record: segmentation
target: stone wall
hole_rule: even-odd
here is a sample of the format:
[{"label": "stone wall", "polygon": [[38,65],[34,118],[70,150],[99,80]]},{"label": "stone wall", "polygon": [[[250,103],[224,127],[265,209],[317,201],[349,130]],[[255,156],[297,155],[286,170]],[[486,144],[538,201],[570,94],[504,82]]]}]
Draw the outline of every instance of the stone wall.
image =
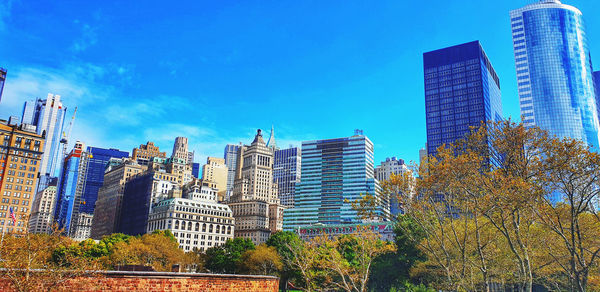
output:
[{"label": "stone wall", "polygon": [[[245,291],[278,292],[279,278],[270,276],[204,274],[151,272],[113,271],[105,271],[98,275],[71,279],[67,281],[61,290],[76,291],[216,291],[220,292],[233,291],[238,292]],[[6,279],[0,279],[0,291],[15,291],[12,287],[11,282]]]}]

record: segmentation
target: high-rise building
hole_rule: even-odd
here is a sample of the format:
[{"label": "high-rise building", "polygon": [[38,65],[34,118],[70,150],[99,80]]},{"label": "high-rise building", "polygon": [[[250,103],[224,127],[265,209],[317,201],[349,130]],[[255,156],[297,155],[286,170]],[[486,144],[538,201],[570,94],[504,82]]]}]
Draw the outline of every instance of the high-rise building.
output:
[{"label": "high-rise building", "polygon": [[274,177],[274,181],[278,186],[278,195],[281,205],[289,208],[294,206],[294,197],[296,188],[296,184],[300,182],[301,156],[301,149],[297,147],[292,147],[287,149],[276,150],[274,156],[274,164],[273,169]]},{"label": "high-rise building", "polygon": [[597,107],[600,117],[600,71],[597,71],[593,73],[595,86],[596,98]]},{"label": "high-rise building", "polygon": [[194,162],[195,151],[190,151],[189,153],[188,151],[187,164],[193,164]]},{"label": "high-rise building", "polygon": [[192,163],[192,176],[195,178],[200,178],[200,163]]},{"label": "high-rise building", "polygon": [[3,92],[4,84],[6,80],[7,70],[3,68],[0,67],[0,103],[1,101]]},{"label": "high-rise building", "polygon": [[30,216],[28,228],[30,233],[43,233],[48,234],[52,233],[53,213],[56,201],[56,179],[54,179],[54,186],[52,183],[47,187],[43,190],[37,193],[33,202],[31,216]]},{"label": "high-rise building", "polygon": [[272,126],[269,139],[268,139],[267,143],[267,147],[271,148],[274,151],[279,150],[279,149],[276,143],[274,135],[274,127]]},{"label": "high-rise building", "polygon": [[[75,239],[82,240],[90,237],[95,204],[98,196],[98,192],[104,181],[104,172],[108,163],[111,158],[124,158],[129,156],[129,152],[125,152],[115,149],[106,149],[94,147],[89,147],[77,157],[78,148],[77,144],[69,159],[73,159],[78,162],[71,165],[66,160],[58,196],[61,202],[60,207],[62,213],[57,217],[60,226],[63,226],[67,235]],[[76,177],[70,178],[68,173],[74,173]],[[64,213],[63,210],[71,210]]]},{"label": "high-rise building", "polygon": [[148,218],[147,231],[149,233],[155,230],[171,230],[178,242],[181,249],[187,252],[194,250],[204,251],[205,249],[223,244],[226,240],[234,238],[234,220],[231,209],[227,205],[217,203],[217,190],[208,186],[197,179],[184,186],[183,194],[183,198],[169,198],[158,202],[153,205]]},{"label": "high-rise building", "polygon": [[54,215],[54,220],[57,224],[59,229],[63,230],[66,234],[70,229],[71,220],[73,213],[75,198],[78,194],[80,197],[83,190],[84,181],[83,172],[79,170],[85,169],[85,160],[81,157],[85,155],[84,149],[85,145],[78,140],[69,154],[65,157],[61,174],[59,178],[57,190],[57,200]]},{"label": "high-rise building", "polygon": [[91,238],[96,239],[100,239],[104,236],[118,232],[121,212],[122,201],[124,192],[125,184],[136,175],[146,170],[147,166],[138,164],[135,160],[126,158],[111,158],[108,163],[107,167],[104,174],[104,180],[102,186],[98,191],[98,197],[95,208],[92,222],[91,233]]},{"label": "high-rise building", "polygon": [[577,8],[563,4],[558,0],[542,0],[510,12],[522,121],[528,127],[536,126],[560,138],[566,137],[581,140],[598,149],[600,145],[599,130],[599,120],[592,75],[592,66],[585,26],[582,14]]},{"label": "high-rise building", "polygon": [[227,187],[227,183],[228,169],[223,158],[207,157],[207,163],[203,166],[202,177],[203,181],[212,182],[215,184],[218,194],[218,202],[224,202],[225,200]]},{"label": "high-rise building", "polygon": [[419,151],[419,163],[422,164],[426,162],[428,156],[427,147],[428,149],[427,143],[426,143],[424,148],[421,148]]},{"label": "high-rise building", "polygon": [[[32,202],[34,198],[37,179],[45,141],[43,135],[38,135],[35,130],[34,126],[24,124],[20,125],[9,125],[7,121],[0,120],[0,163],[0,194],[2,200],[0,204],[0,232],[19,233],[25,231],[26,221],[31,211]],[[10,211],[14,214],[16,221],[14,225]]]},{"label": "high-rise building", "polygon": [[41,135],[45,132],[46,142],[40,168],[40,181],[38,187],[38,191],[43,190],[48,184],[51,177],[55,177],[57,167],[60,167],[60,143],[63,133],[63,127],[66,110],[62,103],[59,95],[48,94],[46,100],[38,99],[34,101],[27,101],[24,106],[22,118],[21,122],[27,124],[35,125],[37,133]]},{"label": "high-rise building", "polygon": [[155,146],[153,142],[148,141],[145,145],[143,144],[138,148],[134,148],[132,152],[132,159],[136,161],[139,165],[148,165],[151,159],[155,157],[162,158],[166,158],[166,152],[160,152],[159,146]]},{"label": "high-rise building", "polygon": [[[397,175],[407,173],[411,173],[408,167],[402,159],[397,159],[396,157],[392,157],[388,158],[375,168],[374,173],[376,179],[381,183],[381,182],[389,180],[392,174]],[[396,216],[402,213],[402,209],[398,202],[398,198],[394,196],[389,197],[390,207],[390,213],[392,216]]]},{"label": "high-rise building", "polygon": [[297,185],[293,208],[284,211],[284,230],[295,230],[300,227],[317,224],[332,225],[362,223],[366,218],[360,218],[357,211],[353,209],[351,203],[357,201],[366,193],[375,196],[379,207],[375,212],[376,218],[369,219],[382,222],[389,219],[389,203],[382,194],[378,181],[374,178],[374,161],[373,144],[359,129],[354,136],[335,139],[302,142],[301,159],[301,182]]},{"label": "high-rise building", "polygon": [[500,86],[499,79],[487,56],[478,41],[472,42],[424,53],[423,57],[424,63],[425,85],[427,137],[428,155],[437,155],[437,148],[444,144],[449,144],[465,137],[470,131],[471,126],[479,127],[484,122],[502,120],[502,110]]},{"label": "high-rise building", "polygon": [[150,168],[147,171],[139,174],[129,180],[125,185],[120,217],[119,228],[119,232],[131,235],[140,235],[147,233],[149,216],[153,205],[166,199],[173,198],[181,198],[181,187],[177,182],[177,178],[175,175]]},{"label": "high-rise building", "polygon": [[226,201],[229,201],[233,191],[235,176],[237,166],[238,156],[240,150],[242,146],[240,145],[236,145],[228,144],[225,148],[224,153],[225,163],[228,169],[227,184]]},{"label": "high-rise building", "polygon": [[230,199],[229,205],[232,210],[235,221],[235,237],[239,237],[251,239],[256,244],[265,243],[272,232],[276,232],[282,228],[281,224],[283,208],[279,203],[277,195],[277,185],[273,181],[273,161],[274,151],[267,146],[262,136],[261,130],[259,129],[251,145],[242,147],[239,152],[234,185],[233,194]]},{"label": "high-rise building", "polygon": [[188,144],[188,139],[185,137],[176,137],[174,144],[172,153],[171,158],[177,158],[182,160],[186,162],[187,163],[189,159]]}]

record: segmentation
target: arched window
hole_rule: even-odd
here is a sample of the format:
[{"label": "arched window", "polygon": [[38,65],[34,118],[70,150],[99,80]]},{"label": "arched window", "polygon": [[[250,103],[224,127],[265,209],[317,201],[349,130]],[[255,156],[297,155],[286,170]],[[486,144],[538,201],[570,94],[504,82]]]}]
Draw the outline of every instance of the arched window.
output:
[{"label": "arched window", "polygon": [[195,223],[195,231],[199,231],[199,223]]},{"label": "arched window", "polygon": [[179,222],[180,221],[176,220],[175,221],[174,229],[179,229]]},{"label": "arched window", "polygon": [[188,222],[187,226],[187,230],[190,231],[192,230],[192,223],[190,222]]}]

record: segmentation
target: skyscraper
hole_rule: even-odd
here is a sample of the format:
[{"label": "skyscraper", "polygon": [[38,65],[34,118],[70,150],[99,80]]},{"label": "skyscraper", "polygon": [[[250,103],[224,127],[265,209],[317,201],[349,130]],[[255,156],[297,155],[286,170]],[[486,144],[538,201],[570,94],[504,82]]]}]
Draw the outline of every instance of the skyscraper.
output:
[{"label": "skyscraper", "polygon": [[334,225],[352,223],[360,223],[364,221],[351,206],[351,202],[358,200],[365,194],[373,195],[379,202],[375,220],[386,220],[389,216],[389,204],[381,193],[380,187],[374,176],[374,162],[373,143],[358,130],[354,136],[343,138],[303,142],[301,153],[301,183],[297,185],[293,208],[284,211],[284,230],[294,230],[300,227],[317,224]]},{"label": "skyscraper", "polygon": [[[30,214],[35,192],[35,186],[44,144],[44,136],[36,134],[34,127],[30,125],[10,125],[6,120],[0,120],[0,169],[0,194],[3,196],[0,205],[0,232],[15,232],[19,233],[25,231],[26,219]],[[16,221],[14,226],[10,210],[13,211]]]},{"label": "skyscraper", "polygon": [[600,71],[597,71],[593,73],[595,86],[596,98],[597,107],[599,114],[599,118],[600,116]]},{"label": "skyscraper", "polygon": [[85,152],[84,151],[85,145],[78,140],[69,154],[64,159],[63,168],[59,180],[57,190],[57,199],[54,217],[54,221],[58,224],[58,228],[64,230],[66,234],[70,228],[72,213],[73,215],[74,203],[76,195],[81,193],[83,189],[83,175],[80,171],[85,165],[82,161],[82,156]]},{"label": "skyscraper", "polygon": [[297,147],[293,147],[275,151],[273,168],[274,172],[274,181],[278,186],[278,196],[281,204],[287,207],[294,207],[294,198],[296,186],[300,181],[301,155],[301,149]]},{"label": "skyscraper", "polygon": [[498,77],[479,41],[467,43],[430,52],[424,53],[423,58],[424,62],[427,134],[427,154],[432,155],[437,155],[437,148],[444,144],[448,144],[465,137],[470,131],[471,126],[479,127],[481,122],[496,121],[502,120],[502,111],[500,85]]},{"label": "skyscraper", "polygon": [[63,105],[59,95],[48,94],[46,100],[38,99],[34,101],[25,102],[23,114],[22,123],[36,125],[38,134],[46,133],[46,142],[40,168],[40,175],[55,176],[56,167],[60,166],[59,150],[60,142],[62,135],[64,120],[66,109]]},{"label": "skyscraper", "polygon": [[[397,175],[406,173],[410,173],[410,171],[403,159],[397,159],[396,157],[388,158],[375,168],[374,173],[375,177],[380,183],[384,181],[389,180],[392,174]],[[402,208],[399,204],[397,197],[392,195],[389,199],[390,205],[390,214],[393,216],[397,216],[402,212]]]},{"label": "skyscraper", "polygon": [[237,166],[237,161],[239,152],[242,146],[240,145],[236,145],[228,144],[225,148],[224,153],[225,163],[228,169],[227,184],[226,201],[228,201],[232,194],[234,185],[235,175],[236,170]]},{"label": "skyscraper", "polygon": [[273,150],[267,146],[262,136],[261,130],[259,129],[251,145],[242,147],[239,153],[233,192],[229,205],[232,210],[235,221],[235,237],[249,238],[256,244],[258,244],[266,242],[271,233],[281,230],[283,208],[281,206],[277,197],[277,186],[273,181]]},{"label": "skyscraper", "polygon": [[537,126],[553,135],[563,138],[567,137],[581,140],[597,148],[600,146],[598,113],[593,84],[591,60],[582,13],[575,7],[563,4],[558,0],[543,0],[510,12],[521,112],[523,123],[529,127]]},{"label": "skyscraper", "polygon": [[[86,151],[79,151],[77,144],[71,155],[68,156],[69,162],[65,161],[65,167],[58,195],[60,202],[61,213],[57,218],[59,225],[63,225],[68,236],[77,239],[86,239],[90,237],[95,204],[98,197],[98,192],[103,183],[105,170],[108,163],[111,158],[124,158],[129,156],[129,152],[125,152],[115,149],[106,149],[94,147],[87,147]],[[71,178],[68,173],[72,173],[76,176]],[[75,159],[71,166],[70,159]]]},{"label": "skyscraper", "polygon": [[0,67],[0,102],[1,102],[4,85],[6,79],[7,71],[6,69]]},{"label": "skyscraper", "polygon": [[159,146],[155,146],[153,142],[149,141],[144,145],[143,143],[140,147],[132,149],[132,159],[136,161],[139,165],[148,165],[151,159],[155,157],[166,158],[166,152],[160,152]]},{"label": "skyscraper", "polygon": [[47,187],[36,195],[33,202],[31,214],[28,227],[30,233],[44,233],[49,234],[52,232],[53,212],[55,206],[56,200],[56,178],[52,181],[54,181],[54,186],[51,182],[49,187]]},{"label": "skyscraper", "polygon": [[[188,151],[188,139],[185,137],[176,137],[171,157],[180,159],[188,163],[190,157]],[[193,155],[192,158],[193,160]]]},{"label": "skyscraper", "polygon": [[222,202],[225,201],[227,184],[228,169],[223,158],[208,157],[206,163],[202,169],[202,180],[208,182],[212,182],[217,190],[218,194],[218,202]]}]

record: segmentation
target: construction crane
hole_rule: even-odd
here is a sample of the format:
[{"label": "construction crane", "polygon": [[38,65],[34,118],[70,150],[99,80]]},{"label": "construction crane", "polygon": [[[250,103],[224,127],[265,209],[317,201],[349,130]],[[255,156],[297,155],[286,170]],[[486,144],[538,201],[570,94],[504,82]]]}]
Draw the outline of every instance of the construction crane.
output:
[{"label": "construction crane", "polygon": [[61,143],[63,147],[62,152],[62,157],[63,161],[66,158],[67,154],[68,141],[70,137],[73,124],[76,115],[77,109],[77,107],[75,107],[72,118],[71,119],[68,126],[66,133],[63,130],[62,136],[63,136],[59,143]]}]

